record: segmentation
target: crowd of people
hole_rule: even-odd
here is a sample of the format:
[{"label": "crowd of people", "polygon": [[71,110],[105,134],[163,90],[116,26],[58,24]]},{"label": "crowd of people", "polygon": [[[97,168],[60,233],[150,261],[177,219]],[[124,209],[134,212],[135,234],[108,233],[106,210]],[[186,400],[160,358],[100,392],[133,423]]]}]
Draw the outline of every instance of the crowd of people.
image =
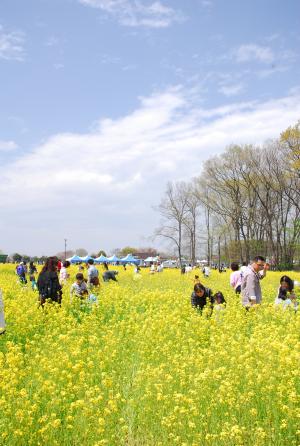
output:
[{"label": "crowd of people", "polygon": [[[70,261],[61,262],[57,257],[48,257],[39,274],[33,261],[27,266],[26,262],[20,262],[15,269],[20,284],[25,285],[30,281],[32,290],[37,291],[39,296],[39,303],[42,308],[47,301],[54,302],[60,305],[62,300],[63,288],[67,283],[70,277],[69,271]],[[241,296],[241,304],[247,311],[252,307],[262,303],[261,280],[265,278],[269,266],[264,257],[256,256],[248,266],[244,263],[240,266],[235,261],[231,264],[230,285],[236,294]],[[70,286],[70,301],[78,300],[90,304],[98,303],[97,290],[100,286],[99,271],[94,264],[94,259],[89,259],[86,268],[87,278],[84,277],[85,266],[79,264],[75,282]],[[194,287],[191,296],[191,305],[202,313],[203,309],[207,308],[210,315],[213,310],[217,311],[226,309],[226,300],[222,291],[214,292],[208,287],[204,286],[201,282],[199,275],[194,275]],[[283,308],[291,308],[297,312],[299,304],[294,289],[295,283],[288,275],[283,275],[280,279],[278,290],[274,304]],[[112,281],[117,282],[118,271],[109,269],[107,264],[103,264],[102,278],[104,282]],[[0,335],[5,332],[4,306],[2,293],[0,289]],[[151,264],[149,273],[153,274],[164,270],[156,265]],[[202,272],[206,279],[210,277],[210,266],[204,266]],[[181,270],[181,273],[190,273],[193,269],[190,265]],[[140,275],[140,266],[134,265],[134,275]]]},{"label": "crowd of people", "polygon": [[[237,295],[241,295],[241,303],[247,311],[253,306],[261,304],[262,300],[262,292],[260,282],[266,275],[269,265],[264,257],[260,256],[256,256],[248,266],[244,262],[240,267],[238,263],[233,262],[231,265],[230,285],[234,290]],[[202,312],[203,308],[208,305],[211,310],[215,309],[220,310],[226,308],[226,301],[221,290],[214,294],[210,288],[206,288],[200,281],[199,276],[195,274],[194,285],[194,289],[191,296],[191,305]],[[294,289],[294,281],[288,276],[285,275],[281,277],[277,295],[275,301],[275,305],[280,305],[284,308],[289,307],[297,311],[299,304]],[[204,269],[203,273],[205,277],[209,277],[209,273]]]}]

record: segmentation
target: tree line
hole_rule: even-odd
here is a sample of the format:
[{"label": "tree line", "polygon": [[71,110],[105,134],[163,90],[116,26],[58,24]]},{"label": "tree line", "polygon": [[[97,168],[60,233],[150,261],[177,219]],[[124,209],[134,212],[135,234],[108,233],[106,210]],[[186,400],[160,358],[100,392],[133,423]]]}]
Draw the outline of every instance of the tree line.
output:
[{"label": "tree line", "polygon": [[300,121],[282,132],[278,139],[265,142],[261,147],[250,144],[229,146],[220,155],[209,158],[204,162],[201,174],[187,182],[168,183],[165,192],[157,209],[162,218],[161,225],[155,232],[155,237],[162,237],[169,240],[176,249],[179,259],[186,254],[194,264],[198,253],[204,253],[209,263],[214,259],[229,261],[248,261],[258,252],[268,258],[273,265],[286,268],[291,267],[299,254],[300,218]]}]

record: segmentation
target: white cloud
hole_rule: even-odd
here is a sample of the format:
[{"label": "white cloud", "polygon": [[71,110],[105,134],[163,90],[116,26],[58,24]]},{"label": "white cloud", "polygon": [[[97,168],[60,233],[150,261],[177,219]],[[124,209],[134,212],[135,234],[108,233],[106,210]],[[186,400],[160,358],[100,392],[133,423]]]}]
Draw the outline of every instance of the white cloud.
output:
[{"label": "white cloud", "polygon": [[139,0],[78,0],[81,4],[99,9],[107,13],[117,20],[122,25],[132,27],[164,28],[168,27],[174,23],[183,21],[184,17],[182,13],[162,4],[160,1],[155,1],[151,3]]},{"label": "white cloud", "polygon": [[219,93],[220,92],[225,95],[225,96],[230,97],[237,95],[244,91],[244,86],[242,83],[238,83],[236,84],[229,84],[221,85],[219,89]]},{"label": "white cloud", "polygon": [[105,65],[110,65],[117,64],[121,63],[121,59],[120,57],[107,54],[103,53],[105,54],[101,54],[100,57],[101,63]]},{"label": "white cloud", "polygon": [[214,5],[213,4],[212,0],[201,0],[201,4],[203,8],[210,8]]},{"label": "white cloud", "polygon": [[52,66],[56,69],[54,70],[60,70],[64,68],[64,64],[62,63],[56,63]]},{"label": "white cloud", "polygon": [[60,43],[58,38],[54,36],[50,36],[47,40],[45,44],[46,46],[51,47],[59,45],[59,43]]},{"label": "white cloud", "polygon": [[0,59],[9,60],[23,61],[25,56],[24,46],[25,38],[24,33],[17,31],[12,31],[10,32],[4,31],[3,27],[0,24]]},{"label": "white cloud", "polygon": [[257,77],[262,79],[267,78],[275,74],[276,73],[283,73],[287,71],[289,71],[290,67],[286,65],[280,66],[272,65],[271,68],[267,68],[257,71]]},{"label": "white cloud", "polygon": [[259,143],[279,135],[280,131],[297,122],[300,115],[300,93],[295,89],[289,96],[264,102],[234,102],[225,106],[207,109],[196,106],[190,99],[190,93],[178,86],[140,99],[140,105],[131,113],[115,120],[103,119],[86,134],[67,133],[54,135],[28,153],[20,155],[18,160],[7,163],[1,178],[5,187],[0,190],[0,201],[5,220],[0,223],[0,230],[5,228],[6,240],[1,248],[10,252],[17,250],[30,251],[25,246],[26,241],[18,227],[26,216],[27,239],[31,239],[31,252],[56,252],[60,250],[57,239],[67,238],[74,241],[73,247],[82,245],[91,251],[101,247],[107,249],[128,244],[139,245],[142,236],[151,234],[158,220],[158,216],[151,207],[159,202],[168,180],[188,180],[201,172],[201,163],[210,156],[222,152],[230,143]]},{"label": "white cloud", "polygon": [[274,55],[271,48],[254,44],[248,44],[242,45],[234,52],[235,59],[236,57],[237,62],[241,62],[258,61],[264,63],[272,63],[274,59]]},{"label": "white cloud", "polygon": [[8,141],[0,140],[0,153],[1,151],[5,152],[12,151],[18,148],[18,145],[13,141]]}]

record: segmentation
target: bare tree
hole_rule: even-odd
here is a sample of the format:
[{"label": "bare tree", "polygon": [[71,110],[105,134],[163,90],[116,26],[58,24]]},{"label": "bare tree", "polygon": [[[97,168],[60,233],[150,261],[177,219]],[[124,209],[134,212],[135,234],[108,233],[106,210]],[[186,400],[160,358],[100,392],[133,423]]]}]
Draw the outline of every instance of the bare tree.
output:
[{"label": "bare tree", "polygon": [[208,262],[212,259],[213,251],[217,245],[219,262],[223,245],[229,259],[249,261],[254,254],[260,253],[273,259],[275,264],[283,264],[287,267],[292,266],[300,241],[300,120],[294,127],[290,127],[282,134],[279,140],[270,141],[261,147],[250,145],[239,146],[233,145],[229,147],[220,155],[209,159],[204,163],[203,170],[199,177],[189,183],[168,184],[166,193],[158,209],[163,217],[163,224],[156,232],[157,236],[168,238],[176,247],[180,259],[182,258],[183,238],[193,263],[195,262],[197,240],[205,240]]},{"label": "bare tree", "polygon": [[189,250],[189,256],[193,265],[195,265],[196,261],[196,251],[197,229],[197,219],[201,202],[200,202],[197,188],[197,184],[194,179],[190,184],[187,185],[185,192],[187,196],[187,202],[186,207],[187,211],[185,217],[183,221],[185,228],[188,240]]},{"label": "bare tree", "polygon": [[188,211],[188,195],[186,183],[182,182],[173,184],[168,182],[165,194],[160,204],[157,208],[162,217],[162,224],[155,232],[155,237],[162,237],[171,241],[176,247],[178,254],[179,262],[181,267],[182,256],[182,252],[183,230]]}]

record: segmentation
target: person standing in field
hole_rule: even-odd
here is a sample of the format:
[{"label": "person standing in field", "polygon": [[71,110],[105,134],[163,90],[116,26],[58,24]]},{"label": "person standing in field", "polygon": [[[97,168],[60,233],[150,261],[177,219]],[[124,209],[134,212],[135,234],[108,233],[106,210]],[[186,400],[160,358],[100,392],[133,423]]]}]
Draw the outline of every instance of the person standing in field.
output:
[{"label": "person standing in field", "polygon": [[232,263],[231,264],[231,268],[232,272],[230,276],[230,284],[233,289],[234,289],[236,294],[240,294],[241,292],[242,275],[240,269],[239,271],[239,267],[238,263],[234,262]]},{"label": "person standing in field", "polygon": [[16,274],[18,275],[20,282],[20,283],[25,285],[27,284],[26,273],[27,271],[26,266],[23,261],[19,263],[19,264],[16,268]]},{"label": "person standing in field", "polygon": [[99,281],[99,272],[94,265],[94,261],[93,259],[89,259],[87,263],[88,263],[88,269],[87,274],[88,272],[88,277],[87,284],[89,288],[92,288],[94,286],[99,286],[100,282]]},{"label": "person standing in field", "polygon": [[260,281],[262,279],[266,276],[266,272],[268,268],[268,264],[266,264],[265,258],[261,256],[255,256],[251,263],[243,275],[241,287],[242,300],[242,304],[246,309],[256,304],[260,304],[262,301],[262,294],[261,290]]},{"label": "person standing in field", "polygon": [[32,289],[32,290],[36,291],[37,289],[37,285],[35,275],[37,273],[37,269],[32,260],[29,264],[29,279],[31,283]]},{"label": "person standing in field", "polygon": [[6,326],[4,314],[4,305],[3,300],[2,291],[0,288],[0,335],[4,334],[6,330]]},{"label": "person standing in field", "polygon": [[58,258],[57,269],[58,273],[60,273],[60,271],[63,266],[63,264],[61,260],[59,259]]},{"label": "person standing in field", "polygon": [[210,275],[210,268],[208,265],[204,267],[204,273],[203,271],[204,277],[208,278]]},{"label": "person standing in field", "polygon": [[241,276],[242,278],[244,274],[247,269],[247,264],[246,262],[242,262],[242,265],[240,269]]},{"label": "person standing in field", "polygon": [[48,257],[38,277],[37,285],[39,293],[39,297],[41,306],[43,306],[47,300],[49,301],[56,302],[60,304],[62,299],[62,288],[59,282],[57,271],[57,265],[58,261],[57,257]]},{"label": "person standing in field", "polygon": [[61,286],[65,285],[66,284],[69,277],[70,276],[67,270],[70,266],[70,262],[66,260],[66,261],[63,262],[63,265],[60,270],[59,275],[59,279]]}]

